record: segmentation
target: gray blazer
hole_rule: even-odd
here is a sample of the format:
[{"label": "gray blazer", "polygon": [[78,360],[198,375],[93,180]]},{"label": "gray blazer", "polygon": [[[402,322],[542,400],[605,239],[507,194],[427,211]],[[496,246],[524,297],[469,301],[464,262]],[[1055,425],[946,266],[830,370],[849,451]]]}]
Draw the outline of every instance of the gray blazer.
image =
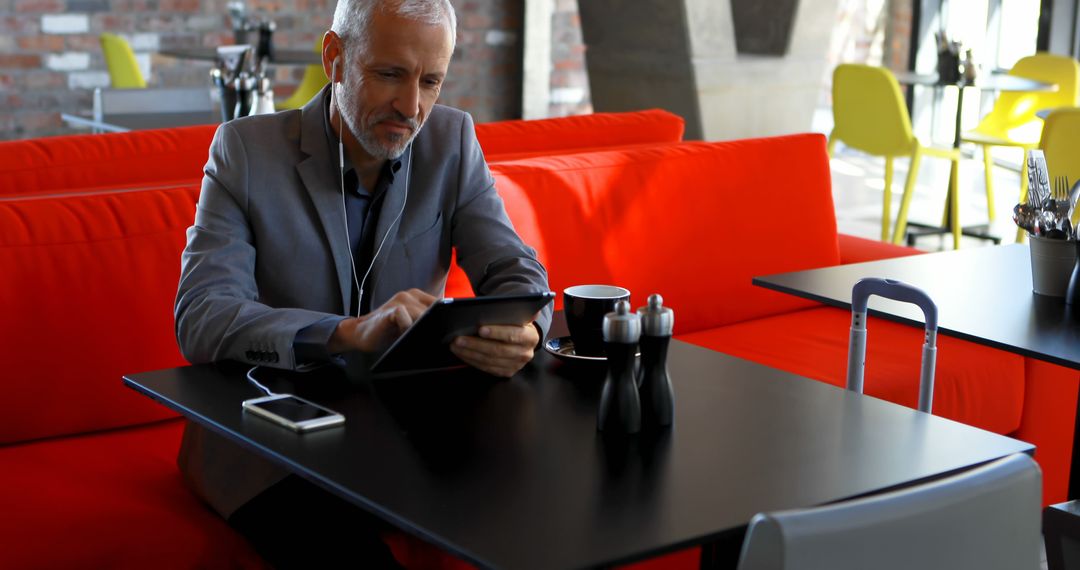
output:
[{"label": "gray blazer", "polygon": [[[344,315],[352,303],[352,272],[340,189],[337,150],[328,143],[325,130],[326,96],[317,96],[302,109],[235,120],[221,125],[212,141],[194,224],[188,231],[175,309],[177,338],[183,355],[193,363],[230,359],[260,365],[296,368],[293,344],[297,331],[332,315]],[[390,229],[385,248],[375,261],[365,292],[375,308],[399,291],[415,287],[440,297],[443,291],[452,249],[479,296],[548,290],[547,275],[532,249],[522,242],[511,225],[477,141],[469,114],[436,104],[408,152],[382,203],[375,235],[380,239]],[[178,462],[192,486],[224,517],[285,475],[284,471],[211,433],[189,423]],[[546,333],[552,316],[549,306],[536,321]],[[405,199],[406,179],[408,196],[400,223],[390,228]]]}]

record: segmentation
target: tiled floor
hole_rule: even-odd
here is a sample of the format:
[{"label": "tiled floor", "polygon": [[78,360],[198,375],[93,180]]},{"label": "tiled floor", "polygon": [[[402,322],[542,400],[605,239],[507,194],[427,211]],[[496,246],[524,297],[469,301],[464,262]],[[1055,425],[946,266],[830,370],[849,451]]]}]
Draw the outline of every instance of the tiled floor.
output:
[{"label": "tiled floor", "polygon": [[[884,177],[884,159],[870,156],[840,146],[831,162],[833,193],[840,232],[875,239],[880,238]],[[941,223],[949,173],[949,162],[943,159],[923,157],[908,218],[909,222]],[[973,149],[978,157],[961,160],[959,185],[961,209],[960,216],[961,225],[984,224],[989,222],[981,150]],[[1017,229],[1011,219],[1012,209],[1019,197],[1019,172],[1001,167],[994,167],[995,219],[991,227],[993,233],[1001,237],[1003,243],[1013,243]],[[901,158],[894,161],[895,170],[892,191],[891,224],[895,223],[908,170],[908,159]],[[916,247],[932,251],[952,248],[951,236],[928,236],[918,239]],[[964,237],[960,247],[975,247],[991,245],[990,241]],[[1010,148],[1001,152],[1002,157],[1014,157],[1019,162],[1019,154],[1009,155]]]}]

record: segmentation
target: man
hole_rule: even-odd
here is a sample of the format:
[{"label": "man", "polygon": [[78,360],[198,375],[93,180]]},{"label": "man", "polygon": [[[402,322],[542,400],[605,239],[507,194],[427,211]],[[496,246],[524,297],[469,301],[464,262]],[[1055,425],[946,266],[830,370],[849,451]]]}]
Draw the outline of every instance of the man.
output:
[{"label": "man", "polygon": [[[297,368],[326,361],[345,351],[379,351],[402,333],[442,292],[452,248],[479,295],[547,291],[546,272],[515,233],[496,192],[467,113],[435,105],[454,49],[457,22],[449,0],[339,0],[331,30],[324,36],[322,60],[331,83],[302,109],[223,123],[212,142],[194,226],[189,229],[176,305],[176,330],[182,353],[192,362],[232,359],[262,366]],[[326,529],[309,530],[308,540],[342,534],[354,538],[365,530],[339,526],[361,518],[349,506],[259,458],[189,424],[178,461],[192,487],[277,565],[320,565],[310,556],[322,546],[296,551],[298,526],[308,528],[319,519],[335,521]],[[494,375],[510,377],[530,360],[550,321],[550,309],[543,310],[533,324],[520,327],[483,326],[478,337],[456,338],[451,349],[466,363]],[[359,548],[371,565],[392,564],[376,546]],[[282,525],[282,512],[305,518],[303,523]],[[310,509],[336,511],[311,516]]]}]

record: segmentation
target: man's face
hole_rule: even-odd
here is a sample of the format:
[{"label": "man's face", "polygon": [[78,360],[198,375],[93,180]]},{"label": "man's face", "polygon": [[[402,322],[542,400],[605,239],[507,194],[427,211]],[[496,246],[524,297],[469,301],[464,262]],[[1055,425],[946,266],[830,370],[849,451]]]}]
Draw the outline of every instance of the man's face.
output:
[{"label": "man's face", "polygon": [[346,46],[349,55],[344,84],[338,88],[339,108],[348,127],[365,151],[374,158],[385,160],[399,157],[418,133],[439,95],[452,54],[452,39],[447,25],[430,25],[377,11],[371,23],[367,49],[362,46]]}]

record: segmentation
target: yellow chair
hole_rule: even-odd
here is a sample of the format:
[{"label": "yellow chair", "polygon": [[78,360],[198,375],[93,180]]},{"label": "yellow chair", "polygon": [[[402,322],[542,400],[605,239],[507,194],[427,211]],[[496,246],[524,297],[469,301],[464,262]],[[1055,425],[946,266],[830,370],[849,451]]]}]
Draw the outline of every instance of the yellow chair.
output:
[{"label": "yellow chair", "polygon": [[[1025,165],[1030,150],[1037,148],[1044,122],[1035,115],[1038,110],[1076,106],[1080,85],[1080,63],[1069,57],[1041,53],[1020,59],[1009,72],[1010,75],[1056,84],[1058,90],[1051,92],[1004,92],[997,99],[992,109],[973,130],[963,134],[962,141],[981,145],[983,150],[989,217],[992,222],[994,218],[993,199],[991,146],[1022,147]],[[1020,202],[1026,200],[1028,185],[1027,177],[1021,175]],[[1024,234],[1023,230],[1018,230],[1017,241],[1022,241]]]},{"label": "yellow chair", "polygon": [[[831,158],[837,142],[871,155],[885,157],[885,178],[881,238],[883,242],[889,240],[890,214],[892,194],[893,159],[898,156],[910,156],[910,165],[900,209],[892,237],[893,243],[900,243],[904,235],[911,196],[914,190],[921,158],[925,155],[949,159],[955,173],[960,156],[958,150],[923,146],[913,134],[910,119],[897,80],[887,69],[859,64],[841,64],[835,69],[833,77],[833,111],[835,125],[828,142],[828,151]],[[960,235],[956,179],[953,175],[951,212],[954,244],[958,248]]]},{"label": "yellow chair", "polygon": [[[275,105],[277,110],[300,108],[319,92],[328,82],[328,79],[321,64],[306,66],[305,71],[300,83],[294,92],[286,99]],[[315,51],[320,54],[322,50],[322,39],[320,35],[315,44]]]},{"label": "yellow chair", "polygon": [[109,33],[102,33],[99,38],[110,77],[112,89],[145,88],[146,84],[129,43],[122,37]]},{"label": "yellow chair", "polygon": [[[1080,108],[1069,108],[1052,111],[1046,120],[1038,147],[1044,152],[1048,169],[1051,179],[1051,187],[1053,187],[1053,179],[1064,176],[1068,177],[1070,184],[1075,184],[1080,178]],[[1080,215],[1080,211],[1074,214],[1074,223]]]}]

